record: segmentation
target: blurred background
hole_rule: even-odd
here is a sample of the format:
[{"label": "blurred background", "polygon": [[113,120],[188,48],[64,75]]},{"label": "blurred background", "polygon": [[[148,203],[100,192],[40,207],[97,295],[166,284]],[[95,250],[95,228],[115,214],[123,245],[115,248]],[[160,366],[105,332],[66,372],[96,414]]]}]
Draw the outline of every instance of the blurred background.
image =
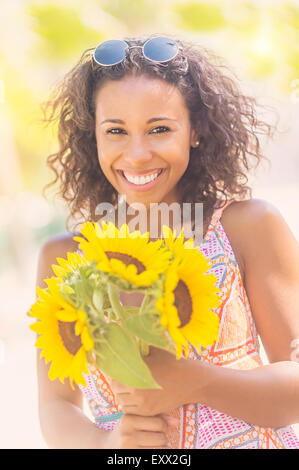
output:
[{"label": "blurred background", "polygon": [[178,34],[178,37],[196,41],[225,58],[227,63],[239,78],[241,88],[258,99],[259,103],[274,108],[276,113],[264,111],[262,117],[278,123],[279,131],[272,141],[262,140],[263,152],[270,160],[271,166],[264,163],[249,179],[254,197],[266,199],[278,208],[299,242],[299,221],[298,212],[299,190],[298,120],[299,114],[299,4],[297,0],[227,0],[215,1],[157,0],[56,0],[48,1],[10,0],[1,3],[0,28],[0,281],[1,298],[0,315],[0,377],[1,389],[0,412],[0,448],[47,448],[40,433],[37,414],[37,389],[35,365],[35,334],[28,328],[31,321],[25,314],[35,300],[35,285],[38,253],[41,246],[52,234],[66,231],[67,212],[63,203],[49,192],[46,200],[42,195],[42,189],[54,177],[45,164],[45,158],[57,148],[55,128],[44,128],[40,104],[48,97],[52,87],[78,60],[83,50],[95,46],[103,40],[149,33]]}]

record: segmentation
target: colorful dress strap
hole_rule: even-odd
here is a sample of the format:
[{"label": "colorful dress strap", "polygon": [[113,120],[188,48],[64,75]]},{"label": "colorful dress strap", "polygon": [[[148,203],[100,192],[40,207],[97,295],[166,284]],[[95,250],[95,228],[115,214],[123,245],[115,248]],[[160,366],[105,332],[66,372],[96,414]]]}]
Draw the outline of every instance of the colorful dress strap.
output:
[{"label": "colorful dress strap", "polygon": [[214,207],[214,212],[211,219],[211,225],[216,226],[222,215],[224,210],[232,203],[236,201],[233,199],[226,201],[226,203],[221,207],[219,207],[220,203],[217,203]]}]

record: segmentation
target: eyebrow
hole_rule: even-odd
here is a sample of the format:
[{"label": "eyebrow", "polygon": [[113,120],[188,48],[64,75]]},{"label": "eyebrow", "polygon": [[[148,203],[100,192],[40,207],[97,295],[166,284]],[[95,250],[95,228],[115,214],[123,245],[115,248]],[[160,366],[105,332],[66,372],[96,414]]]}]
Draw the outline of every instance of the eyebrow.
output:
[{"label": "eyebrow", "polygon": [[[176,119],[172,118],[165,117],[161,116],[163,117],[154,117],[148,120],[147,123],[147,124],[151,124],[150,123],[162,120],[168,120],[177,121]],[[109,122],[121,124],[125,124],[125,121],[124,121],[120,119],[106,119],[100,123],[101,125],[107,122]]]}]

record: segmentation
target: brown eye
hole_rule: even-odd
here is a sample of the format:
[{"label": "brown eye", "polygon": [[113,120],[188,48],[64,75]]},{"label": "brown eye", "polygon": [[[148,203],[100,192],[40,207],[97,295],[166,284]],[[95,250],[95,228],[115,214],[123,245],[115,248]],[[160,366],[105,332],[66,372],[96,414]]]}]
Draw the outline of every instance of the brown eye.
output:
[{"label": "brown eye", "polygon": [[152,132],[156,130],[159,129],[164,129],[164,131],[162,132],[158,132],[160,134],[161,133],[167,132],[171,130],[167,127],[165,126],[159,126],[157,127],[151,132],[154,133],[158,133],[156,132]]},{"label": "brown eye", "polygon": [[123,129],[119,128],[113,128],[106,131],[107,134],[111,133],[113,135],[117,135],[120,133],[118,132],[111,132],[114,131],[123,131]]}]

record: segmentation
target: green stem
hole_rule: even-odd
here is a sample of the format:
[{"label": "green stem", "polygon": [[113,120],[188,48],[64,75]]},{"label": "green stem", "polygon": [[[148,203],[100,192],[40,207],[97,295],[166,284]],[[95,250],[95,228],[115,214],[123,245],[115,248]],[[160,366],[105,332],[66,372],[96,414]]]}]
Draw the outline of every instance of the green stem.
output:
[{"label": "green stem", "polygon": [[126,322],[126,315],[124,310],[120,302],[119,297],[119,291],[117,287],[110,282],[108,282],[107,285],[107,289],[110,302],[110,303],[115,314],[118,316],[118,320],[119,320],[122,327],[125,331],[131,338],[134,342],[136,346],[139,350],[140,352],[140,347],[138,342],[138,338],[137,338],[133,335],[132,334],[127,327]]},{"label": "green stem", "polygon": [[91,312],[92,319],[96,324],[100,326],[104,326],[106,324],[105,320],[101,317],[101,314],[99,314],[98,310],[94,308],[92,301],[91,300],[88,304],[89,311]]},{"label": "green stem", "polygon": [[144,296],[144,298],[142,302],[141,306],[139,310],[139,314],[143,314],[146,306],[147,306],[147,305],[150,295],[146,293]]},{"label": "green stem", "polygon": [[121,322],[122,324],[125,323],[125,314],[123,309],[119,300],[119,292],[117,288],[111,282],[107,282],[108,294],[111,305],[113,310],[116,314],[118,318]]}]

